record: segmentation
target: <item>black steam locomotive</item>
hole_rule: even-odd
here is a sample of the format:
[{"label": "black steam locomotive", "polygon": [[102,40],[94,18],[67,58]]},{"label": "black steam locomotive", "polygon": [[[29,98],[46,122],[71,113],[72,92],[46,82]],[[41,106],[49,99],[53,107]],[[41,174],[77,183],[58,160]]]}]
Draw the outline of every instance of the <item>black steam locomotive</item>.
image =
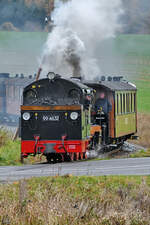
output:
[{"label": "black steam locomotive", "polygon": [[[125,140],[132,137],[137,132],[137,116],[136,93],[136,88],[133,84],[123,81],[116,77],[105,80],[103,77],[103,80],[98,82],[86,82],[76,78],[66,79],[53,73],[49,73],[46,79],[42,79],[34,82],[24,88],[23,95],[23,104],[21,107],[21,156],[22,160],[29,155],[43,154],[47,159],[48,162],[64,161],[72,160],[85,159],[87,156],[87,152],[96,149],[97,151],[115,148],[123,144]],[[111,104],[111,110],[107,116],[102,107],[95,111],[95,103],[97,100],[100,92],[104,91],[106,98]]]}]

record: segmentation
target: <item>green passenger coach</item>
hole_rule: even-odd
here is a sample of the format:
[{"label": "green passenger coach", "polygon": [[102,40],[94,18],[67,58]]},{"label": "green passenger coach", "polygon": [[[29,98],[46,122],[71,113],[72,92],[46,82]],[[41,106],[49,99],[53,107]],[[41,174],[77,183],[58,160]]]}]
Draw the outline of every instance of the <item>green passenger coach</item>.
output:
[{"label": "green passenger coach", "polygon": [[131,90],[115,91],[115,131],[116,137],[125,136],[123,135],[133,134],[137,132],[137,109],[136,94],[136,90],[135,89]]},{"label": "green passenger coach", "polygon": [[112,110],[109,114],[109,119],[108,123],[109,129],[109,142],[117,144],[118,143],[122,143],[128,139],[138,136],[134,136],[137,131],[137,89],[135,85],[131,83],[124,80],[116,80],[118,81],[111,80],[113,81],[104,80],[104,81],[95,82],[95,83],[91,82],[85,83],[96,91],[95,100],[98,98],[99,94],[101,91],[105,92],[106,98],[108,99],[112,106]]}]

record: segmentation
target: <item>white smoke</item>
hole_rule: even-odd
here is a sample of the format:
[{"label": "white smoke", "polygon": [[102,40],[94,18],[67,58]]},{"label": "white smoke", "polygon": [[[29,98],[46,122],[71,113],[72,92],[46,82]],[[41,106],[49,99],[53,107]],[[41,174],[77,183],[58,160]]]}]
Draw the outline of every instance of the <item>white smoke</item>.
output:
[{"label": "white smoke", "polygon": [[53,18],[55,22],[55,26],[53,30],[49,35],[44,49],[41,65],[45,74],[51,71],[62,75],[66,75],[70,76],[74,73],[78,73],[77,76],[81,74],[87,76],[88,78],[99,75],[101,72],[99,59],[98,55],[100,50],[99,47],[101,42],[106,39],[114,36],[119,27],[118,22],[119,17],[122,12],[121,7],[121,0],[108,0],[110,1],[102,0],[72,0],[60,5],[54,12]]}]

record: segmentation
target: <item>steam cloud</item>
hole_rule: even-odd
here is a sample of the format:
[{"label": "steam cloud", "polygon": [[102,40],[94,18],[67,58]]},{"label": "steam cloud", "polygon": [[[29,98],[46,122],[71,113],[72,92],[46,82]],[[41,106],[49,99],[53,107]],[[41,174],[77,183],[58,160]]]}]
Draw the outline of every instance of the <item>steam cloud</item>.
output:
[{"label": "steam cloud", "polygon": [[66,76],[66,75],[70,76],[74,75],[75,76],[85,75],[89,79],[102,73],[101,72],[99,57],[100,49],[99,47],[101,42],[106,39],[114,36],[119,27],[118,19],[122,12],[121,5],[121,0],[109,0],[109,2],[105,0],[84,0],[76,1],[78,0],[73,0],[66,3],[60,5],[60,7],[54,11],[53,17],[55,24],[53,31],[49,34],[43,53],[41,65],[43,69],[44,75],[50,71]]}]

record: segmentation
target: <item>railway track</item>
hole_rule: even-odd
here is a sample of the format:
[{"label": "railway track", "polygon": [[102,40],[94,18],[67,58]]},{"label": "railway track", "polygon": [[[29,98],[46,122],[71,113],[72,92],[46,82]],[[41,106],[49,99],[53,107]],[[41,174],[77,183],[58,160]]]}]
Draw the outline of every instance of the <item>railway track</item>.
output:
[{"label": "railway track", "polygon": [[125,142],[122,148],[123,151],[127,151],[130,152],[142,150],[146,151],[147,149],[144,147],[140,145],[135,144],[127,142]]},{"label": "railway track", "polygon": [[88,155],[88,159],[96,158],[100,158],[101,159],[115,157],[115,155],[119,156],[119,155],[123,156],[124,155],[129,155],[129,153],[130,153],[142,150],[146,151],[146,148],[142,146],[135,144],[127,142],[125,142],[123,146],[121,148],[115,149],[111,151],[105,152],[100,152],[99,154],[95,151],[91,151]]}]

